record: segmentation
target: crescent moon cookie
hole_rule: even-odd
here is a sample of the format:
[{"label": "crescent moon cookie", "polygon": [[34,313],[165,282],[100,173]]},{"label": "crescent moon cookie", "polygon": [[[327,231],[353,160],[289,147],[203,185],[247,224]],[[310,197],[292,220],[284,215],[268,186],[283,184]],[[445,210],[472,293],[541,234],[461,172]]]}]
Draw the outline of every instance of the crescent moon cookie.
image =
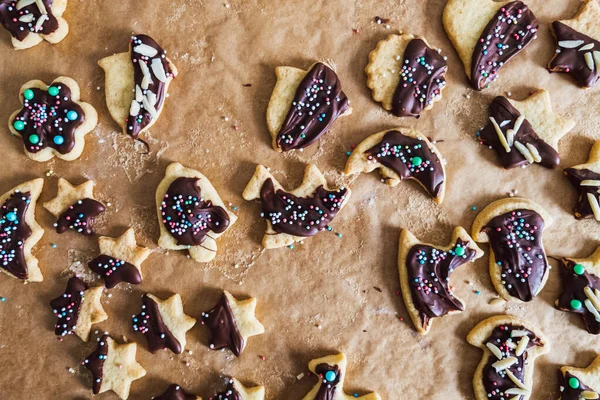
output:
[{"label": "crescent moon cookie", "polygon": [[402,231],[399,242],[398,267],[403,298],[408,311],[417,331],[423,335],[428,333],[435,318],[464,311],[465,307],[464,302],[455,296],[449,287],[450,274],[457,268],[484,255],[483,252],[462,227],[455,227],[450,245],[439,247],[421,242],[413,234],[406,230]]},{"label": "crescent moon cookie", "polygon": [[253,176],[243,192],[243,198],[248,201],[260,199],[262,207],[261,217],[267,221],[267,228],[262,243],[265,248],[269,249],[287,246],[315,235],[324,230],[331,230],[328,224],[332,221],[346,203],[350,196],[350,190],[344,187],[337,189],[330,189],[325,178],[316,166],[308,164],[305,170],[302,184],[294,190],[286,191],[267,169],[263,165],[258,165]]},{"label": "crescent moon cookie", "polygon": [[558,400],[571,400],[600,399],[600,355],[598,355],[594,361],[587,368],[580,368],[564,366],[560,368],[561,376],[561,398]]},{"label": "crescent moon cookie", "polygon": [[172,163],[167,168],[165,176],[158,186],[156,193],[156,203],[161,235],[157,243],[161,248],[169,250],[187,250],[192,259],[198,262],[209,262],[217,255],[217,239],[229,229],[237,221],[237,216],[232,212],[228,210],[210,181],[201,173],[177,163]]},{"label": "crescent moon cookie", "polygon": [[578,13],[573,19],[553,22],[551,26],[558,45],[556,53],[548,66],[549,72],[563,72],[571,75],[581,87],[589,88],[595,85],[600,77],[600,3],[596,0],[587,0],[582,5]]},{"label": "crescent moon cookie", "polygon": [[489,124],[478,133],[481,143],[495,150],[502,165],[506,169],[518,167],[524,167],[536,163],[547,168],[556,168],[560,162],[558,150],[558,141],[575,126],[575,121],[564,118],[553,112],[549,93],[545,90],[539,90],[522,101],[510,100],[501,96],[496,97],[489,106]]},{"label": "crescent moon cookie", "polygon": [[40,162],[48,161],[55,156],[66,161],[73,161],[80,157],[84,149],[85,142],[84,137],[96,127],[98,118],[96,110],[90,104],[80,101],[80,87],[73,79],[66,77],[59,77],[49,85],[39,80],[33,80],[26,83],[21,87],[19,96],[23,106],[20,110],[16,110],[9,118],[9,130],[15,136],[22,137],[25,153],[30,159]]},{"label": "crescent moon cookie", "polygon": [[9,276],[29,282],[40,282],[44,279],[38,264],[38,259],[32,255],[32,249],[43,236],[44,231],[35,219],[35,208],[44,183],[43,179],[39,178],[21,184],[0,196],[0,270]]},{"label": "crescent moon cookie", "polygon": [[381,103],[384,108],[400,118],[409,116],[419,118],[423,110],[428,110],[432,108],[434,103],[441,99],[441,93],[446,85],[445,76],[447,69],[446,57],[441,56],[439,52],[431,48],[426,40],[407,34],[393,34],[378,43],[376,49],[369,54],[369,62],[365,70],[367,77],[367,86],[371,89],[373,99]]},{"label": "crescent moon cookie", "polygon": [[522,1],[500,2],[492,0],[449,0],[446,4],[443,15],[443,24],[446,32],[464,65],[466,74],[475,89],[480,90],[488,87],[490,83],[497,79],[499,70],[533,40],[537,38],[538,22],[532,11]]},{"label": "crescent moon cookie", "polygon": [[97,63],[104,70],[106,75],[105,94],[108,108],[112,118],[122,127],[123,132],[137,139],[139,135],[149,129],[159,117],[162,111],[170,83],[178,73],[177,68],[166,55],[166,50],[162,49],[154,39],[147,35],[140,34],[132,36],[130,42],[130,48],[129,52],[119,53],[102,59]]},{"label": "crescent moon cookie", "polygon": [[489,318],[481,322],[471,330],[467,337],[468,343],[482,349],[484,353],[474,375],[473,382],[474,392],[476,400],[530,400],[533,383],[533,376],[535,359],[540,356],[549,352],[550,345],[545,335],[528,321],[509,315],[502,315]]},{"label": "crescent moon cookie", "polygon": [[0,3],[0,24],[11,34],[12,44],[16,50],[20,50],[30,48],[36,46],[44,40],[52,44],[58,43],[64,39],[69,32],[69,28],[67,22],[62,16],[67,6],[67,0],[2,0]]},{"label": "crescent moon cookie", "polygon": [[209,398],[209,400],[264,400],[265,396],[265,390],[263,386],[249,387],[245,387],[241,382],[234,378],[230,378],[227,383],[226,390],[217,393]]},{"label": "crescent moon cookie", "polygon": [[103,287],[99,286],[90,288],[87,284],[78,277],[75,276],[69,279],[65,292],[61,295],[50,302],[54,314],[58,320],[55,326],[55,334],[58,336],[63,336],[75,334],[85,342],[89,340],[90,333],[92,325],[107,320],[108,316],[105,312],[100,301],[103,291]]},{"label": "crescent moon cookie", "polygon": [[479,213],[472,226],[472,237],[478,242],[489,242],[491,250],[489,265],[492,283],[499,295],[507,301],[511,300],[529,302],[541,291],[547,280],[549,272],[549,267],[542,241],[542,235],[545,227],[552,223],[552,218],[548,212],[535,202],[522,198],[506,198],[492,203]]},{"label": "crescent moon cookie", "polygon": [[352,152],[346,164],[345,171],[346,176],[358,173],[369,173],[378,168],[380,174],[389,186],[396,186],[402,180],[409,179],[417,181],[434,199],[438,204],[442,203],[445,194],[446,180],[443,157],[433,143],[426,138],[421,132],[406,128],[396,128],[371,135],[361,142]]},{"label": "crescent moon cookie", "polygon": [[311,360],[308,366],[309,370],[319,378],[319,380],[309,393],[302,400],[350,400],[354,399],[367,400],[382,400],[378,393],[370,393],[366,395],[358,397],[356,394],[352,396],[345,394],[343,389],[347,365],[347,360],[343,352],[335,355],[331,355],[317,359]]},{"label": "crescent moon cookie", "polygon": [[292,67],[277,67],[275,70],[277,81],[269,102],[267,110],[267,126],[272,137],[274,149],[280,152],[303,148],[309,146],[327,132],[338,117],[351,114],[352,110],[337,75],[334,70],[324,63],[317,62],[306,71]]},{"label": "crescent moon cookie", "polygon": [[224,291],[218,303],[211,310],[202,313],[202,324],[206,326],[210,331],[209,348],[216,350],[226,348],[230,349],[236,357],[239,357],[245,347],[249,337],[263,334],[265,331],[264,327],[256,317],[255,312],[257,301],[255,298],[239,301],[228,292]]},{"label": "crescent moon cookie", "polygon": [[164,393],[156,397],[152,397],[152,400],[202,400],[201,396],[196,396],[195,394],[191,394],[187,392],[177,384],[171,384],[165,391]]},{"label": "crescent moon cookie", "polygon": [[593,218],[600,222],[600,141],[596,141],[590,152],[587,163],[578,165],[565,169],[564,173],[575,188],[579,193],[578,200],[574,208],[574,214],[577,219]]}]

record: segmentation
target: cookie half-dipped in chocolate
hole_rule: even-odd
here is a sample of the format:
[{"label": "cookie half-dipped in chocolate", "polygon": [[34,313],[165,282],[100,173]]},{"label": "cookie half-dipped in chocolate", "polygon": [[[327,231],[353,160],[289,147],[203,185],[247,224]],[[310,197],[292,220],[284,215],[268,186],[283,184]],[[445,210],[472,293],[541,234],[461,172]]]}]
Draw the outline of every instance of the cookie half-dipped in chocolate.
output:
[{"label": "cookie half-dipped in chocolate", "polygon": [[194,395],[187,392],[182,388],[178,385],[174,384],[171,384],[164,393],[156,397],[152,397],[152,400],[202,400],[199,396]]},{"label": "cookie half-dipped in chocolate", "polygon": [[95,218],[104,212],[105,208],[103,204],[93,199],[85,198],[86,199],[79,200],[62,213],[58,218],[56,225],[56,230],[58,234],[71,230],[81,233],[84,235],[89,236],[94,234],[93,226],[94,218]]},{"label": "cookie half-dipped in chocolate", "polygon": [[209,400],[264,400],[265,390],[263,386],[248,387],[244,386],[241,382],[234,378],[227,378],[225,384],[225,389],[214,394],[213,396],[209,397]]},{"label": "cookie half-dipped in chocolate", "polygon": [[574,214],[577,219],[593,218],[600,222],[600,141],[597,141],[591,149],[588,160],[585,164],[578,165],[565,169],[564,173],[578,193],[578,198],[574,210]]},{"label": "cookie half-dipped in chocolate", "polygon": [[594,399],[600,398],[600,356],[597,356],[591,364],[585,368],[566,366],[561,367],[560,372],[560,388],[561,396],[560,400],[571,400]]}]

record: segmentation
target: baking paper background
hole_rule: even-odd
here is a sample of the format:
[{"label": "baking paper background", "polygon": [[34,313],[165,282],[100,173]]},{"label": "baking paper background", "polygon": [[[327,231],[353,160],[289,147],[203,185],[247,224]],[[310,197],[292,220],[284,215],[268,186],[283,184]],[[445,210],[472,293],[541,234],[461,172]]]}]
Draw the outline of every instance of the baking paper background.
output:
[{"label": "baking paper background", "polygon": [[[70,0],[65,16],[71,33],[59,45],[42,44],[26,51],[15,52],[5,31],[0,37],[0,147],[0,193],[32,178],[45,177],[44,192],[35,212],[46,233],[35,249],[45,281],[26,285],[2,274],[0,281],[0,344],[0,398],[5,399],[91,399],[91,376],[79,364],[95,347],[96,334],[87,345],[74,336],[58,342],[53,333],[55,320],[48,302],[63,292],[68,278],[75,273],[94,280],[85,263],[98,254],[97,241],[70,232],[57,236],[52,227],[55,218],[40,205],[55,196],[58,176],[77,184],[94,179],[97,198],[111,205],[96,226],[97,233],[115,237],[134,226],[139,242],[156,250],[143,265],[144,282],[137,286],[120,285],[102,298],[110,319],[92,328],[138,343],[138,360],[149,373],[133,383],[130,399],[146,399],[161,394],[171,381],[206,398],[222,387],[224,374],[265,386],[268,399],[300,400],[317,379],[310,376],[297,380],[311,359],[343,350],[348,356],[347,393],[377,391],[385,399],[473,399],[471,380],[482,351],[467,344],[464,336],[483,318],[506,311],[534,321],[551,340],[552,351],[537,361],[533,399],[558,399],[558,368],[563,365],[587,366],[600,348],[597,337],[587,333],[579,316],[558,311],[552,306],[562,287],[556,262],[546,287],[531,304],[488,305],[494,294],[488,271],[488,245],[485,257],[454,272],[450,283],[468,307],[463,314],[435,320],[429,336],[416,334],[398,293],[397,244],[401,229],[409,229],[419,238],[445,246],[455,224],[469,229],[478,209],[514,190],[544,206],[556,219],[544,234],[548,255],[582,257],[590,255],[599,243],[600,225],[594,221],[576,221],[571,213],[577,196],[561,169],[585,162],[594,139],[600,138],[598,87],[584,92],[567,75],[549,74],[545,68],[556,48],[548,26],[552,20],[571,18],[580,6],[580,0],[531,0],[527,2],[540,20],[539,38],[501,70],[501,78],[483,93],[473,92],[440,22],[445,1],[233,0],[229,2],[189,0],[159,1]],[[333,221],[334,232],[324,232],[291,249],[263,250],[260,245],[265,226],[258,203],[246,203],[240,196],[257,163],[265,164],[290,189],[300,183],[306,162],[315,163],[331,181],[348,184],[354,192],[347,206]],[[166,252],[155,248],[159,233],[153,194],[169,163],[175,161],[199,170],[211,180],[225,202],[237,207],[238,223],[220,239],[218,256],[210,264],[197,264],[182,252]],[[318,60],[332,60],[355,112],[337,121],[329,133],[303,152],[281,154],[273,151],[265,120],[266,107],[275,82],[274,67],[284,65],[306,68]],[[21,139],[11,137],[6,124],[11,113],[19,107],[18,90],[29,79],[49,81],[62,74],[74,78],[82,87],[82,100],[91,103],[99,112],[99,126],[87,136],[85,150],[79,161],[36,163],[24,156]],[[142,137],[150,143],[151,155],[125,135],[109,115],[104,99],[104,73],[95,63],[102,57],[127,50],[131,32],[151,34],[164,48],[179,70],[159,122]],[[180,292],[186,313],[197,318],[213,306],[224,288],[239,297],[258,297],[257,314],[267,333],[250,339],[241,357],[208,349],[208,331],[199,323],[188,333],[186,353],[178,356],[166,351],[151,355],[141,334],[131,333],[131,316],[140,310],[142,293],[149,292],[164,298]],[[561,168],[551,171],[538,166],[508,171],[501,169],[493,151],[477,144],[474,134],[486,121],[488,104],[494,96],[508,92],[519,101],[538,88],[549,89],[556,112],[577,120],[577,127],[560,142]],[[396,30],[423,36],[449,58],[448,84],[441,101],[418,119],[394,118],[371,99],[364,72],[370,50]],[[438,207],[415,182],[403,182],[394,189],[380,183],[377,173],[350,178],[341,176],[350,148],[372,133],[399,126],[414,127],[435,140],[447,161],[448,188],[444,204]],[[390,30],[373,22],[376,16],[389,19]],[[97,399],[117,399],[108,392]]]}]

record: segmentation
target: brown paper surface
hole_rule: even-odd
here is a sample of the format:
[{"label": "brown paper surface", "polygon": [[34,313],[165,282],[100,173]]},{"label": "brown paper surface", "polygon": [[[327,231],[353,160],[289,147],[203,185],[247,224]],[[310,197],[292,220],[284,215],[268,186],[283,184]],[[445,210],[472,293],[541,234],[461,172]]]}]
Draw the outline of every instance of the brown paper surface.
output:
[{"label": "brown paper surface", "polygon": [[[71,33],[58,45],[43,44],[25,51],[13,52],[7,32],[2,32],[0,43],[0,98],[1,144],[0,193],[37,176],[46,180],[36,217],[47,233],[35,249],[45,281],[26,285],[3,275],[0,279],[0,335],[0,398],[5,399],[90,399],[91,376],[79,364],[93,349],[97,333],[87,345],[74,336],[57,341],[49,301],[64,291],[67,279],[75,273],[96,280],[84,264],[98,254],[97,241],[70,232],[58,236],[52,228],[53,218],[40,204],[55,196],[58,176],[77,184],[89,179],[96,181],[96,197],[110,206],[95,228],[100,235],[118,236],[132,225],[140,243],[156,250],[143,265],[144,282],[137,286],[121,285],[102,297],[109,319],[93,328],[138,343],[138,360],[149,374],[132,385],[131,399],[145,399],[158,395],[173,381],[206,398],[223,386],[221,376],[234,376],[244,382],[265,385],[268,399],[300,400],[317,379],[310,376],[297,380],[311,359],[342,350],[348,355],[347,393],[377,391],[385,399],[473,399],[471,380],[482,351],[467,344],[464,337],[477,322],[496,313],[510,312],[535,322],[550,339],[552,351],[537,361],[533,399],[558,399],[558,368],[563,365],[587,366],[600,348],[598,338],[587,333],[579,316],[554,310],[553,304],[562,289],[556,262],[545,289],[531,304],[488,305],[494,294],[488,271],[488,245],[485,257],[454,272],[451,283],[468,307],[464,313],[436,320],[428,337],[415,333],[398,293],[397,244],[401,228],[410,230],[421,239],[445,245],[455,224],[469,229],[478,210],[512,190],[543,205],[556,218],[545,234],[547,253],[553,256],[588,256],[597,246],[600,230],[597,221],[576,221],[571,212],[577,196],[561,169],[585,161],[594,139],[599,139],[598,88],[582,91],[565,75],[549,74],[545,68],[556,47],[548,27],[551,20],[570,18],[581,4],[576,0],[532,0],[528,2],[540,21],[539,38],[505,67],[491,89],[478,94],[469,87],[461,64],[440,23],[445,1],[399,1],[233,0],[229,2],[196,0],[152,1],[71,0],[65,14]],[[335,232],[324,232],[291,249],[261,250],[260,242],[265,226],[259,204],[242,201],[241,194],[257,163],[270,167],[288,188],[298,185],[306,162],[316,163],[329,180],[347,183],[354,192],[347,206],[332,223]],[[182,253],[155,249],[159,233],[153,194],[169,163],[175,161],[199,170],[211,180],[225,202],[237,207],[238,223],[220,239],[218,257],[210,264],[196,264]],[[86,149],[78,161],[31,162],[23,153],[21,140],[10,136],[6,124],[11,113],[20,106],[17,94],[22,83],[35,78],[49,82],[60,74],[75,78],[82,88],[82,99],[98,109],[100,125],[86,137]],[[332,60],[355,112],[337,121],[330,132],[303,152],[281,154],[273,151],[265,120],[266,107],[275,82],[274,67],[284,65],[306,68],[318,60]],[[140,310],[142,293],[149,292],[164,298],[180,292],[186,313],[196,318],[215,304],[223,288],[240,297],[258,297],[257,313],[267,332],[251,339],[239,360],[228,351],[209,351],[207,330],[199,324],[189,332],[185,354],[149,353],[143,335],[131,332],[131,316]],[[102,57],[127,50],[131,32],[150,34],[164,47],[179,70],[159,122],[142,137],[150,143],[151,155],[125,135],[110,117],[104,99],[104,73],[95,63]],[[371,99],[363,70],[376,43],[398,29],[422,36],[448,56],[448,85],[440,102],[418,120],[394,118]],[[555,111],[577,120],[577,127],[560,142],[561,168],[551,171],[538,166],[508,171],[501,169],[494,153],[478,144],[473,133],[486,121],[488,104],[495,95],[509,93],[518,100],[540,87],[550,91]],[[370,134],[398,126],[414,127],[436,140],[447,162],[448,186],[444,205],[438,206],[413,182],[404,182],[394,189],[382,184],[377,174],[340,178],[349,149]],[[376,16],[389,19],[390,29],[373,21]],[[109,392],[96,398],[115,399]]]}]

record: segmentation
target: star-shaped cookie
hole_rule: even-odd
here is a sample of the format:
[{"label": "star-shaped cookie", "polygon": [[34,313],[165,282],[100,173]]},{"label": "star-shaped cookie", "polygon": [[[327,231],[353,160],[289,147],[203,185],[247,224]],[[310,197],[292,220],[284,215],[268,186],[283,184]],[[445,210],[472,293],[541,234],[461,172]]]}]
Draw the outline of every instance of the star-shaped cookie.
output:
[{"label": "star-shaped cookie", "polygon": [[248,387],[244,386],[241,382],[234,378],[230,378],[227,383],[226,389],[222,392],[216,393],[215,395],[210,397],[210,399],[215,400],[264,400],[265,392],[265,388],[262,386]]},{"label": "star-shaped cookie", "polygon": [[587,368],[581,368],[564,366],[560,369],[562,377],[561,388],[561,400],[578,399],[600,399],[600,355],[598,355],[592,363]]},{"label": "star-shaped cookie", "polygon": [[202,400],[202,397],[191,394],[186,391],[180,386],[176,384],[171,384],[165,391],[164,393],[156,397],[152,397],[152,400]]},{"label": "star-shaped cookie", "polygon": [[596,141],[590,152],[588,160],[585,164],[576,165],[572,167],[565,169],[564,173],[579,193],[578,200],[574,209],[574,214],[577,219],[581,219],[593,217],[600,222],[600,141]]}]

